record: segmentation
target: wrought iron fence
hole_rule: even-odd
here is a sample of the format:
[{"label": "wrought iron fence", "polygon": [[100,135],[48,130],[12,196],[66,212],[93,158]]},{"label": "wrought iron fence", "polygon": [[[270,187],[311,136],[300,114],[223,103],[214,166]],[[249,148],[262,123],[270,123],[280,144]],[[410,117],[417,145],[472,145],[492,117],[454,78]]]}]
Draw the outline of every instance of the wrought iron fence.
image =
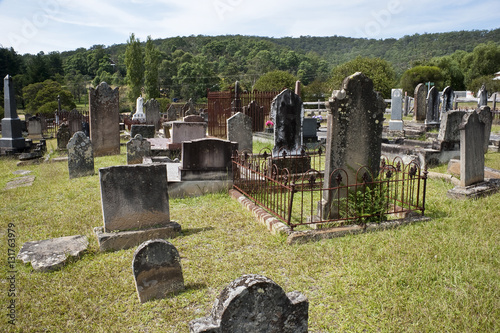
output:
[{"label": "wrought iron fence", "polygon": [[[400,157],[390,161],[386,157],[382,158],[378,175],[372,175],[366,166],[359,168],[355,175],[356,181],[350,183],[347,171],[340,169],[334,170],[329,176],[330,181],[326,183],[336,185],[331,187],[325,185],[325,177],[322,168],[324,164],[324,147],[320,146],[310,150],[303,149],[299,156],[280,155],[277,159],[267,150],[255,155],[245,152],[238,153],[233,156],[233,187],[292,228],[305,225],[338,226],[353,224],[365,225],[370,222],[378,222],[411,214],[424,214],[427,171],[422,171],[417,161],[413,161],[405,165]],[[311,167],[305,170],[306,165]]]}]

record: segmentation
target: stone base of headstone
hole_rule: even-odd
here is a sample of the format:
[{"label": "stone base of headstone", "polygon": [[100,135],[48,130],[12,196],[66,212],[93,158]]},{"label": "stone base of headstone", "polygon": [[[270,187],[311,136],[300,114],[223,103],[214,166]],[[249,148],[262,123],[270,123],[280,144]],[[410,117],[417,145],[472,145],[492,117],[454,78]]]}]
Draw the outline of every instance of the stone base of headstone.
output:
[{"label": "stone base of headstone", "polygon": [[21,161],[28,160],[38,159],[43,157],[43,153],[39,151],[34,151],[36,152],[31,152],[21,153],[19,157],[20,162]]},{"label": "stone base of headstone", "polygon": [[162,239],[173,238],[179,235],[181,231],[181,226],[176,222],[172,221],[160,227],[132,231],[110,232],[105,232],[103,227],[94,227],[94,233],[96,234],[99,246],[100,252],[109,251],[115,251],[122,250],[137,246],[150,239]]},{"label": "stone base of headstone", "polygon": [[202,170],[184,169],[181,167],[179,167],[179,172],[181,181],[204,181],[215,180],[219,181],[230,180],[232,179],[232,170],[227,169],[223,169],[215,170],[217,169],[210,170],[204,169]]},{"label": "stone base of headstone", "polygon": [[268,162],[270,167],[268,169],[271,173],[273,169],[272,166],[274,164],[280,170],[287,168],[290,173],[293,174],[304,173],[311,169],[311,156],[287,156],[286,158],[276,157],[270,158]]},{"label": "stone base of headstone", "polygon": [[131,133],[130,131],[131,138],[133,138],[138,134],[139,134],[144,138],[154,138],[156,133],[154,125],[132,125],[131,128]]},{"label": "stone base of headstone", "polygon": [[64,266],[69,259],[77,257],[87,249],[89,243],[86,236],[78,235],[45,240],[28,242],[24,243],[17,256],[17,259],[22,260],[25,264],[30,263],[35,271],[44,271],[42,272],[52,271]]},{"label": "stone base of headstone", "polygon": [[404,127],[403,121],[401,120],[390,120],[389,123],[389,131],[403,131]]},{"label": "stone base of headstone", "polygon": [[475,199],[493,194],[500,191],[500,179],[490,179],[483,182],[465,187],[457,186],[447,192],[447,196],[454,199]]},{"label": "stone base of headstone", "polygon": [[440,125],[440,123],[438,122],[427,122],[426,120],[425,125],[426,132],[427,131],[433,130],[435,129],[439,129]]}]

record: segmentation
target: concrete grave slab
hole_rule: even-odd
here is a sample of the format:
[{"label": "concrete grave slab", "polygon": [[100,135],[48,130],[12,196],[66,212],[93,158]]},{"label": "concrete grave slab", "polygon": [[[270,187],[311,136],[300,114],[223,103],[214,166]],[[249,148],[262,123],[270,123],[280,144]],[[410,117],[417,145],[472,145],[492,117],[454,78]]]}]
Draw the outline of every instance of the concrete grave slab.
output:
[{"label": "concrete grave slab", "polygon": [[20,187],[25,187],[32,186],[33,183],[35,179],[35,176],[22,176],[24,177],[19,177],[12,180],[7,183],[5,189],[6,190],[14,189]]}]

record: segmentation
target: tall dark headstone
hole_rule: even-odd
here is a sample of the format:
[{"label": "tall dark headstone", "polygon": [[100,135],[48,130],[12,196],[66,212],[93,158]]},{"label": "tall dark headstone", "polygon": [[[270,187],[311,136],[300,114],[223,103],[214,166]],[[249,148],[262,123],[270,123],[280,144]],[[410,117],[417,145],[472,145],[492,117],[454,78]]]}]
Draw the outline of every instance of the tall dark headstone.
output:
[{"label": "tall dark headstone", "polygon": [[453,110],[453,104],[455,96],[455,94],[453,90],[450,86],[448,86],[443,90],[442,95],[443,102],[441,106],[441,112],[444,113]]},{"label": "tall dark headstone", "polygon": [[13,153],[20,152],[26,148],[26,142],[22,135],[22,124],[20,119],[18,118],[16,105],[14,88],[11,75],[7,75],[4,79],[4,117],[1,122],[2,126],[2,138],[0,138],[0,148],[2,152]]},{"label": "tall dark headstone", "polygon": [[439,103],[440,105],[439,97],[439,93],[435,86],[433,86],[429,91],[426,100],[426,117],[425,124],[432,125],[440,124],[439,123]]},{"label": "tall dark headstone", "polygon": [[[373,90],[373,81],[362,73],[358,72],[344,79],[341,90],[334,90],[328,104],[327,143],[325,159],[325,177],[324,188],[332,188],[337,186],[336,180],[328,176],[338,168],[346,171],[348,177],[349,185],[361,180],[356,179],[356,172],[361,166],[366,166],[375,177],[379,173],[384,115],[386,105],[381,95]],[[334,194],[329,191],[325,191],[321,204],[323,220],[338,215],[338,208],[334,207],[333,198]]]},{"label": "tall dark headstone", "polygon": [[102,82],[96,89],[92,88],[89,89],[90,133],[90,137],[94,151],[94,156],[116,155],[120,153],[120,141],[119,118],[119,92],[118,88],[112,89],[106,82]]},{"label": "tall dark headstone", "polygon": [[426,119],[426,103],[427,89],[425,85],[426,84],[421,83],[416,86],[414,93],[414,120],[418,122],[425,121]]},{"label": "tall dark headstone", "polygon": [[274,121],[274,147],[272,153],[274,157],[278,156],[279,152],[285,150],[288,155],[299,155],[303,140],[302,121],[304,117],[304,110],[301,98],[291,90],[285,89],[273,99],[271,107],[271,117]]}]

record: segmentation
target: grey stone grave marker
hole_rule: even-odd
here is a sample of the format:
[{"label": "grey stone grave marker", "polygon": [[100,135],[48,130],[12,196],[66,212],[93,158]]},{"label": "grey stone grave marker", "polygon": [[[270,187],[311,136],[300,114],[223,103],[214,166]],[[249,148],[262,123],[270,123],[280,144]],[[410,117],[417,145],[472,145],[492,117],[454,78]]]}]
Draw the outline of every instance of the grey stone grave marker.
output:
[{"label": "grey stone grave marker", "polygon": [[191,333],[209,333],[239,332],[266,333],[270,332],[281,333],[308,333],[308,300],[304,295],[297,291],[285,293],[282,288],[269,278],[260,275],[252,274],[242,276],[229,284],[221,293],[214,303],[213,308],[209,316],[191,321],[189,325]]},{"label": "grey stone grave marker", "polygon": [[0,139],[0,150],[3,152],[14,152],[12,153],[20,152],[25,149],[26,145],[25,139],[22,135],[22,124],[20,119],[18,118],[16,104],[14,87],[11,75],[6,75],[4,79],[4,117],[1,122],[2,136]]},{"label": "grey stone grave marker", "polygon": [[68,122],[70,131],[70,135],[73,136],[74,134],[75,133],[79,131],[83,131],[83,126],[82,121],[83,123],[83,118],[82,114],[75,109],[74,109],[68,113]]},{"label": "grey stone grave marker", "polygon": [[484,84],[483,84],[478,92],[478,108],[482,106],[486,106],[488,101],[488,93],[486,88]]},{"label": "grey stone grave marker", "polygon": [[96,89],[92,88],[89,89],[89,102],[90,124],[90,136],[94,151],[94,156],[115,155],[120,154],[119,110],[119,92],[118,88],[112,89],[106,82],[102,82]]},{"label": "grey stone grave marker", "polygon": [[134,137],[139,134],[144,138],[154,138],[155,136],[155,126],[153,125],[137,124],[133,124],[132,126],[131,124],[131,129],[130,133],[131,137]]},{"label": "grey stone grave marker", "polygon": [[145,113],[146,119],[146,124],[149,125],[154,125],[156,131],[160,130],[160,103],[155,99],[148,99],[144,104]]},{"label": "grey stone grave marker", "polygon": [[433,86],[429,91],[426,100],[426,117],[425,124],[427,125],[434,125],[439,124],[439,93],[435,86]]},{"label": "grey stone grave marker", "polygon": [[300,151],[303,143],[302,121],[304,117],[304,110],[302,101],[300,97],[289,89],[285,89],[273,99],[271,107],[271,117],[274,121],[274,147],[272,152],[273,157],[277,157],[281,150],[285,150],[288,155],[300,155]]},{"label": "grey stone grave marker", "polygon": [[481,122],[478,113],[472,112],[465,115],[461,128],[460,167],[460,186],[464,187],[484,181],[484,153],[483,149],[484,143],[484,123]]},{"label": "grey stone grave marker", "polygon": [[485,125],[484,128],[484,140],[483,151],[485,154],[488,152],[488,148],[490,139],[492,125],[493,119],[493,115],[489,106],[484,105],[475,110],[478,113],[480,121]]},{"label": "grey stone grave marker", "polygon": [[447,150],[453,149],[455,145],[460,143],[460,126],[462,122],[464,114],[467,112],[458,110],[443,113],[441,117],[441,123],[437,139],[441,146],[440,148]]},{"label": "grey stone grave marker", "polygon": [[42,133],[42,122],[40,118],[35,116],[29,118],[27,122],[28,138],[31,139],[38,140],[43,138]]},{"label": "grey stone grave marker", "polygon": [[402,95],[403,89],[391,89],[391,118],[389,122],[389,131],[403,131],[402,108]]},{"label": "grey stone grave marker", "polygon": [[167,241],[162,239],[157,239],[153,240],[149,240],[141,244],[135,251],[132,266],[138,296],[141,303],[154,299],[160,299],[164,298],[169,294],[178,292],[184,290],[184,282],[179,252],[174,245]]},{"label": "grey stone grave marker", "polygon": [[455,98],[455,94],[453,90],[450,86],[447,86],[443,91],[442,96],[443,102],[441,106],[441,112],[444,113],[449,111],[453,109],[453,103]]},{"label": "grey stone grave marker", "polygon": [[58,131],[57,132],[57,146],[59,150],[65,150],[67,149],[67,145],[71,137],[71,135],[70,130],[68,125],[63,123],[59,127]]},{"label": "grey stone grave marker", "polygon": [[231,117],[227,119],[227,140],[238,143],[238,151],[249,150],[251,153],[253,148],[252,123],[252,119],[248,116],[238,111],[236,114]]},{"label": "grey stone grave marker", "polygon": [[[373,90],[373,81],[362,73],[358,72],[344,79],[341,90],[334,90],[328,104],[327,145],[325,159],[325,175],[324,188],[332,188],[337,186],[336,180],[328,176],[338,168],[345,170],[350,184],[353,184],[361,180],[356,178],[356,170],[365,165],[375,177],[379,173],[384,115],[386,105],[381,95]],[[321,204],[322,210],[321,215],[324,220],[338,216],[338,209],[335,205],[332,191],[325,191]],[[347,179],[342,182],[347,185]],[[347,192],[340,194],[346,196]]]},{"label": "grey stone grave marker", "polygon": [[68,153],[68,163],[69,177],[70,179],[75,178],[82,177],[94,174],[94,161],[93,148],[91,143],[88,137],[84,133],[80,131],[75,133],[69,141],[67,145]]},{"label": "grey stone grave marker", "polygon": [[143,157],[151,156],[151,143],[145,139],[139,134],[137,134],[131,140],[127,142],[126,146],[127,146],[127,165],[136,164],[143,164]]},{"label": "grey stone grave marker", "polygon": [[425,85],[426,84],[421,83],[416,86],[414,93],[414,120],[418,122],[425,121],[426,119],[426,103],[427,89]]},{"label": "grey stone grave marker", "polygon": [[167,121],[175,121],[178,117],[178,111],[175,105],[171,104],[167,110]]},{"label": "grey stone grave marker", "polygon": [[317,142],[318,140],[317,131],[318,127],[318,123],[316,119],[317,118],[304,118],[303,121],[303,141],[306,142]]}]

